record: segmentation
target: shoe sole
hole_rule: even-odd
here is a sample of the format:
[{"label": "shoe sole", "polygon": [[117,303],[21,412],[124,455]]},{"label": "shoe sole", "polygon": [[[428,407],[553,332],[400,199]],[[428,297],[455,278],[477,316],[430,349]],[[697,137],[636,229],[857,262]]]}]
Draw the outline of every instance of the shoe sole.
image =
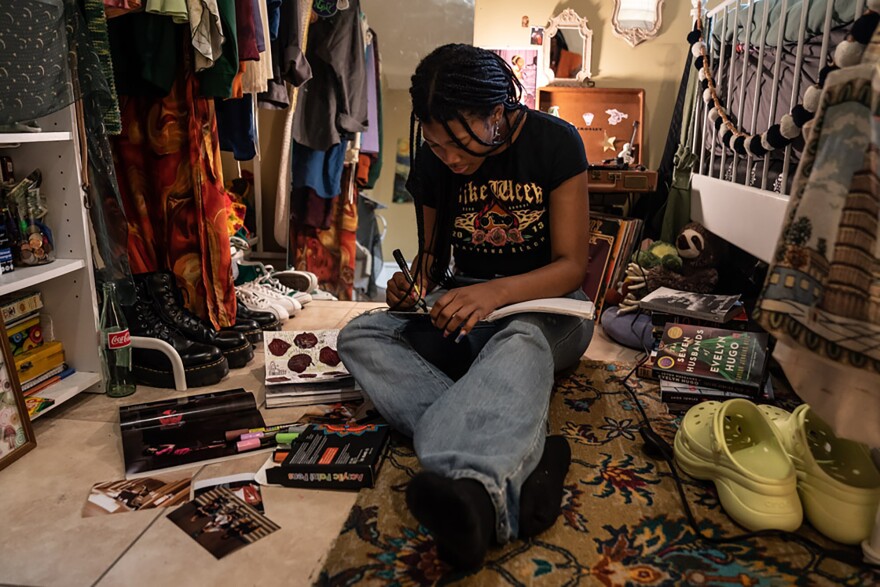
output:
[{"label": "shoe sole", "polygon": [[254,357],[254,347],[249,343],[230,350],[222,350],[223,354],[227,361],[230,369],[237,369],[245,367]]},{"label": "shoe sole", "polygon": [[[675,461],[683,472],[692,478],[713,482],[716,487],[722,507],[733,519],[749,530],[777,529],[789,531],[795,531],[802,523],[802,510],[800,516],[793,512],[778,514],[772,512],[756,510],[741,499],[736,490],[738,484],[718,473],[717,467],[713,463],[708,463],[685,445],[682,433],[679,431],[674,440]],[[778,499],[782,496],[760,495],[767,500],[762,504],[770,508],[778,508]],[[753,490],[742,488],[757,495]]]},{"label": "shoe sole", "polygon": [[[229,373],[229,365],[225,356],[219,359],[207,364],[184,368],[187,387],[192,388],[208,386],[218,383]],[[169,369],[157,369],[136,364],[132,366],[132,371],[138,384],[153,387],[175,389],[174,376],[169,364]]]}]

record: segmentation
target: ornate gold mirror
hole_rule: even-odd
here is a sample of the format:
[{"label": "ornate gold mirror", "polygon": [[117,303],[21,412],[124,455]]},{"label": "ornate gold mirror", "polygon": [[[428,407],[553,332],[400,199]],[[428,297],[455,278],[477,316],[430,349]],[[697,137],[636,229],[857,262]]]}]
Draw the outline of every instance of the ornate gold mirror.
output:
[{"label": "ornate gold mirror", "polygon": [[656,36],[660,29],[662,22],[662,7],[665,0],[614,0],[614,9],[612,17],[612,29],[615,35],[624,40],[633,47]]},{"label": "ornate gold mirror", "polygon": [[543,48],[544,73],[547,83],[557,83],[566,81],[589,82],[591,76],[592,31],[588,25],[588,20],[579,16],[573,9],[569,8],[549,20],[544,35]]}]

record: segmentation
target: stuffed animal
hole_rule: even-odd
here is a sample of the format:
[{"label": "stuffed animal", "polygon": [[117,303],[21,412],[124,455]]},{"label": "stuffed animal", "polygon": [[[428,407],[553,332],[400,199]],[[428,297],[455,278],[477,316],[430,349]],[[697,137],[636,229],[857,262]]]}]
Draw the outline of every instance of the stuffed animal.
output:
[{"label": "stuffed animal", "polygon": [[681,268],[675,269],[666,265],[675,265],[671,262],[661,262],[649,267],[642,263],[643,257],[638,255],[635,262],[629,264],[624,282],[624,298],[620,305],[620,313],[632,312],[638,308],[638,299],[650,292],[662,287],[698,293],[711,293],[718,283],[718,266],[726,250],[726,243],[700,224],[693,222],[683,227],[676,239],[675,248],[681,261]]}]

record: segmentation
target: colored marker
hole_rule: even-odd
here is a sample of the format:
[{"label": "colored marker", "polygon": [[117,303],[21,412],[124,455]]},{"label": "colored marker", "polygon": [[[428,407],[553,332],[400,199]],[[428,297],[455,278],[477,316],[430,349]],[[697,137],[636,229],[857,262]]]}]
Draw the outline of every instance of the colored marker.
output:
[{"label": "colored marker", "polygon": [[298,427],[299,425],[295,423],[286,423],[277,425],[262,427],[247,429],[241,429],[226,431],[225,434],[226,441],[231,441],[245,434],[260,432],[276,432],[283,429],[294,427]]},{"label": "colored marker", "polygon": [[243,452],[256,449],[269,447],[274,445],[274,437],[265,437],[263,438],[254,438],[238,441],[236,444],[237,452]]},{"label": "colored marker", "polygon": [[299,436],[300,432],[280,432],[275,435],[275,440],[278,445],[285,444],[289,445],[291,443]]}]

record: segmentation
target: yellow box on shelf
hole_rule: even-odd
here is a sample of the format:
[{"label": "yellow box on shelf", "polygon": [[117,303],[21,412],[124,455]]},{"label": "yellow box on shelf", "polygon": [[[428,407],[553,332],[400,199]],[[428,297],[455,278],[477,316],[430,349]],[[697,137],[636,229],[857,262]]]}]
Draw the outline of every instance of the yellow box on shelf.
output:
[{"label": "yellow box on shelf", "polygon": [[49,371],[58,367],[64,363],[64,352],[61,342],[57,341],[50,341],[37,348],[23,354],[14,357],[15,365],[22,385],[35,378]]}]

